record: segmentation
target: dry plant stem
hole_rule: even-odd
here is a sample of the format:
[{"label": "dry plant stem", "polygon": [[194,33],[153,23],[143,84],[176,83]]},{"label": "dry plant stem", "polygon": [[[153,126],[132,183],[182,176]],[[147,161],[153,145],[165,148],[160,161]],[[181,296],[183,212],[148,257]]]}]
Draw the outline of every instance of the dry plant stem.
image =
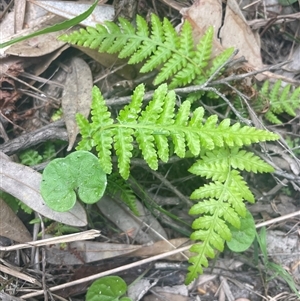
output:
[{"label": "dry plant stem", "polygon": [[[46,253],[44,247],[41,248],[42,254],[42,287],[44,291],[44,301],[48,301],[48,295],[46,281],[46,276],[45,278],[46,270]],[[46,239],[45,238],[45,229],[43,220],[41,215],[38,212],[38,216],[39,216],[42,233],[42,240]]]},{"label": "dry plant stem", "polygon": [[[293,181],[299,184],[300,184],[300,177],[290,173],[284,172],[286,171],[277,170],[272,173],[281,177],[283,177],[291,181]],[[268,163],[270,163],[269,161]]]},{"label": "dry plant stem", "polygon": [[57,140],[55,139],[66,141],[68,141],[68,137],[67,132],[65,128],[63,128],[64,124],[63,120],[55,122],[41,128],[33,132],[24,134],[12,140],[0,145],[0,150],[7,155],[11,155],[21,150],[29,148],[38,144],[52,139]]},{"label": "dry plant stem", "polygon": [[[19,279],[21,279],[30,283],[37,285],[39,285],[39,282],[34,278],[20,272],[11,268],[5,266],[1,264],[0,265],[0,271],[4,273],[8,274]],[[1,297],[0,299],[1,301]]]},{"label": "dry plant stem", "polygon": [[168,188],[182,200],[190,207],[193,205],[193,202],[191,201],[178,190],[165,178],[162,175],[155,171],[148,169],[145,165],[145,170],[146,168],[148,172],[149,171],[157,178]]},{"label": "dry plant stem", "polygon": [[283,23],[292,22],[296,20],[296,19],[300,19],[300,12],[296,12],[298,13],[283,15],[279,15],[275,18],[259,19],[255,19],[247,22],[249,26],[251,26],[253,30],[259,29],[259,28],[264,26],[274,19],[275,19],[274,23],[272,24],[279,24]]},{"label": "dry plant stem", "polygon": [[23,299],[18,298],[7,294],[3,292],[0,292],[0,300],[3,301],[23,301]]},{"label": "dry plant stem", "polygon": [[127,64],[123,64],[117,67],[112,70],[107,70],[109,71],[105,74],[98,77],[94,79],[93,84],[95,84],[100,81],[104,79],[110,75],[113,74],[119,70],[123,68],[128,64],[126,63]]},{"label": "dry plant stem", "polygon": [[[64,88],[64,85],[56,81],[55,81],[48,79],[43,78],[26,72],[22,72],[20,75],[20,76],[40,82],[45,84],[54,85],[61,88]],[[40,91],[39,95],[41,92],[43,95],[43,92],[37,89],[37,91]],[[29,85],[30,89],[32,86]]]},{"label": "dry plant stem", "polygon": [[55,237],[36,241],[16,245],[7,247],[0,247],[0,251],[6,251],[19,250],[21,249],[47,245],[61,243],[68,243],[70,242],[84,240],[93,239],[96,237],[100,236],[100,231],[98,230],[89,230],[79,233],[64,235]]},{"label": "dry plant stem", "polygon": [[296,211],[296,212],[291,213],[280,217],[274,218],[270,220],[257,224],[256,226],[257,230],[259,228],[273,224],[284,221],[296,216],[300,215],[300,211]]},{"label": "dry plant stem", "polygon": [[[262,69],[239,75],[230,76],[219,80],[212,81],[209,83],[211,87],[212,86],[223,84],[225,84],[231,81],[238,80],[239,80],[268,71],[279,69],[282,66],[290,62],[286,61],[281,63],[263,68]],[[173,89],[178,94],[186,94],[184,95],[194,92],[202,91],[206,89],[207,89],[207,83],[203,83],[205,84]],[[106,106],[123,105],[128,104],[131,100],[131,96],[126,96],[124,97],[114,97],[106,100]],[[144,100],[147,101],[151,100],[154,91],[150,91],[145,93]],[[227,62],[223,65],[230,64],[230,62]]]}]

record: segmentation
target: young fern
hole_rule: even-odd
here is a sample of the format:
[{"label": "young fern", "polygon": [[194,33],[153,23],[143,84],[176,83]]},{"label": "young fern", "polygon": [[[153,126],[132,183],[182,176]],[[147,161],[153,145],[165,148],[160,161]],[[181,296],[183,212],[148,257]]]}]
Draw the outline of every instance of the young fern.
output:
[{"label": "young fern", "polygon": [[[213,258],[216,250],[223,251],[225,241],[231,240],[230,225],[239,228],[241,218],[246,215],[245,201],[254,202],[254,197],[239,172],[245,170],[249,172],[271,172],[272,168],[252,153],[241,149],[244,145],[265,141],[275,140],[279,137],[272,133],[247,126],[242,126],[238,123],[232,125],[228,118],[219,123],[216,115],[210,116],[204,121],[204,109],[199,107],[192,111],[190,101],[186,100],[176,109],[176,93],[168,88],[166,84],[161,84],[154,92],[152,99],[143,109],[144,85],[139,85],[134,91],[130,103],[123,108],[115,119],[113,119],[98,88],[94,87],[90,122],[79,113],[76,118],[82,138],[77,147],[78,150],[91,150],[96,149],[102,169],[109,174],[113,171],[112,154],[116,155],[119,172],[123,179],[128,179],[130,172],[130,163],[135,146],[139,147],[142,157],[151,169],[157,170],[159,161],[168,162],[170,149],[180,158],[185,158],[187,150],[198,159],[189,170],[193,174],[209,179],[210,182],[192,193],[191,198],[196,200],[204,199],[191,207],[189,214],[198,216],[192,224],[193,231],[191,239],[202,242],[192,246],[190,251],[195,252],[195,256],[191,257],[187,283],[191,282],[208,264],[208,258]],[[129,64],[143,63],[140,72],[148,72],[158,68],[158,74],[154,81],[155,86],[168,81],[171,88],[207,82],[210,77],[218,75],[218,71],[233,53],[233,49],[229,49],[212,59],[213,29],[209,28],[195,48],[193,40],[191,26],[186,20],[179,34],[166,18],[161,22],[157,16],[151,15],[150,29],[143,17],[137,16],[135,29],[127,20],[120,18],[118,25],[112,22],[106,22],[93,28],[89,27],[72,33],[68,36],[64,35],[60,39],[67,42],[109,53],[118,53],[119,58],[129,58]],[[189,95],[188,99],[193,101],[201,96],[203,92],[197,92]],[[133,208],[132,199],[129,194],[128,204]]]},{"label": "young fern", "polygon": [[117,26],[114,22],[106,21],[104,25],[97,24],[95,28],[89,27],[72,32],[70,35],[64,35],[59,38],[64,41],[93,49],[97,49],[101,52],[114,53],[119,53],[118,58],[129,58],[128,64],[135,64],[143,62],[143,66],[140,70],[141,73],[149,72],[156,68],[161,68],[153,83],[157,85],[170,80],[170,88],[192,84],[200,84],[205,82],[232,55],[234,48],[227,48],[223,53],[212,59],[213,31],[213,27],[210,27],[195,48],[192,33],[192,28],[190,23],[186,21],[182,27],[180,33],[177,33],[170,21],[165,18],[161,22],[156,15],[152,14],[151,21],[150,30],[145,19],[137,15],[136,20],[136,29],[127,19],[119,18],[119,23]]},{"label": "young fern", "polygon": [[265,81],[262,87],[258,92],[258,96],[256,105],[265,104],[267,101],[269,108],[265,114],[265,118],[269,121],[274,124],[280,124],[282,123],[277,116],[282,113],[286,113],[291,116],[295,117],[296,115],[295,109],[299,108],[300,104],[300,87],[296,88],[292,93],[291,90],[291,85],[287,84],[283,89],[282,86],[282,81],[278,80],[270,90],[269,85],[269,81]]},{"label": "young fern", "polygon": [[155,90],[152,99],[144,110],[142,107],[145,87],[141,84],[134,90],[131,103],[125,106],[114,121],[111,116],[98,88],[93,87],[92,117],[90,123],[83,115],[77,114],[77,121],[83,138],[76,149],[89,150],[95,147],[98,153],[100,163],[105,172],[112,173],[112,149],[116,152],[119,172],[124,179],[128,178],[130,171],[130,162],[135,142],[138,146],[147,164],[153,169],[158,169],[158,159],[168,162],[170,147],[172,143],[176,156],[185,157],[187,149],[196,157],[203,155],[190,169],[191,173],[211,179],[211,183],[199,188],[192,193],[191,199],[205,199],[191,207],[189,214],[194,215],[202,214],[193,223],[192,227],[195,231],[191,234],[191,239],[202,242],[191,247],[191,251],[197,254],[189,259],[191,264],[187,279],[188,283],[196,277],[198,273],[202,273],[203,266],[208,266],[208,258],[213,258],[216,250],[223,251],[225,241],[230,241],[231,235],[228,224],[238,228],[240,224],[240,217],[244,217],[246,213],[245,201],[254,202],[254,197],[240,174],[240,170],[256,172],[270,172],[273,168],[252,153],[239,149],[244,145],[262,141],[274,140],[278,138],[275,134],[239,124],[230,125],[230,120],[226,119],[219,123],[216,114],[203,121],[204,109],[200,107],[191,112],[189,101],[184,101],[177,111],[175,109],[176,99],[174,91],[168,91],[166,83],[161,85]]}]

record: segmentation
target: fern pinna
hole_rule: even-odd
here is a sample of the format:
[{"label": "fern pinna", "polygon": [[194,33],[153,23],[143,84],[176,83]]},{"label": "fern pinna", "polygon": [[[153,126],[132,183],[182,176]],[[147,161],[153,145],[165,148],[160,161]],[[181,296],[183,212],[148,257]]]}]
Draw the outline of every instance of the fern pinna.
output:
[{"label": "fern pinna", "polygon": [[230,224],[238,228],[240,223],[240,217],[245,216],[246,212],[244,201],[254,202],[254,198],[240,174],[240,170],[256,172],[269,172],[273,169],[258,157],[240,148],[244,145],[262,141],[274,140],[278,138],[276,134],[246,126],[242,126],[238,123],[231,125],[228,118],[219,123],[216,115],[212,115],[204,121],[204,110],[201,106],[191,112],[191,105],[187,100],[176,110],[176,96],[173,90],[169,92],[166,84],[160,85],[155,91],[152,99],[143,110],[142,106],[144,94],[144,85],[140,84],[133,92],[132,101],[121,110],[116,119],[112,119],[101,93],[98,88],[93,87],[93,98],[90,123],[83,115],[77,114],[77,121],[82,137],[77,149],[88,150],[96,149],[103,170],[107,173],[112,173],[112,150],[116,153],[119,172],[124,179],[128,178],[130,171],[130,164],[135,142],[138,146],[147,164],[155,171],[158,167],[158,160],[168,162],[171,144],[176,156],[184,158],[188,149],[195,157],[202,156],[190,169],[191,173],[211,179],[211,183],[195,190],[191,196],[192,199],[206,199],[199,202],[191,208],[190,214],[201,214],[194,222],[192,226],[195,231],[190,238],[203,243],[194,245],[191,250],[197,254],[189,260],[192,264],[188,275],[187,282],[191,281],[197,274],[202,272],[202,267],[207,265],[207,258],[214,258],[215,249],[222,251],[225,241],[231,239],[230,231],[227,225]]},{"label": "fern pinna", "polygon": [[149,72],[156,68],[160,67],[160,70],[153,83],[157,85],[170,80],[170,88],[192,84],[201,84],[217,72],[221,65],[225,63],[232,54],[234,49],[230,47],[212,60],[213,30],[211,26],[195,48],[192,33],[192,29],[190,23],[186,21],[178,34],[168,19],[164,18],[162,23],[156,15],[151,14],[151,29],[149,30],[147,22],[141,17],[137,15],[136,22],[136,29],[127,19],[119,18],[119,25],[109,21],[105,22],[105,25],[96,24],[96,28],[89,27],[75,31],[69,35],[64,35],[59,38],[64,41],[93,49],[97,49],[101,52],[114,53],[119,53],[118,58],[129,58],[128,64],[136,64],[145,61],[139,72],[144,73]]},{"label": "fern pinna", "polygon": [[286,84],[282,89],[282,81],[278,80],[270,90],[270,81],[265,81],[261,89],[257,93],[257,97],[256,102],[253,106],[260,106],[267,103],[269,108],[265,114],[265,118],[272,123],[276,124],[280,124],[282,123],[277,116],[282,113],[286,113],[293,117],[297,116],[295,110],[299,108],[300,104],[300,87],[296,88],[291,92],[291,84]]}]

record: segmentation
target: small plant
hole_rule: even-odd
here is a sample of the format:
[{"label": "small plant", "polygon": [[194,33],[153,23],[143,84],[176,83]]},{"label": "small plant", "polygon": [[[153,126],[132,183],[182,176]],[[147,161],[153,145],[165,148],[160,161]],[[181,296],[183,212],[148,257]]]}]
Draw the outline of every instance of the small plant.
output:
[{"label": "small plant", "polygon": [[24,151],[19,155],[20,163],[25,165],[32,166],[36,165],[47,160],[55,156],[55,145],[51,142],[46,142],[41,153],[36,150],[30,149]]},{"label": "small plant", "polygon": [[294,118],[296,115],[295,109],[299,108],[300,104],[300,86],[292,91],[291,90],[291,85],[289,84],[285,85],[282,89],[282,80],[278,80],[270,90],[269,85],[270,85],[269,81],[265,81],[262,87],[258,92],[258,96],[256,100],[256,106],[259,105],[261,106],[263,104],[269,108],[265,114],[265,118],[272,123],[276,124],[280,124],[282,123],[277,116],[282,113],[286,113]]},{"label": "small plant", "polygon": [[296,286],[293,278],[284,268],[277,264],[273,262],[269,261],[267,247],[267,234],[266,229],[264,226],[260,231],[260,233],[256,233],[256,237],[258,245],[262,253],[262,260],[264,268],[264,272],[269,276],[271,272],[272,278],[280,276],[289,286],[292,291],[296,294],[298,298],[300,298],[300,294]]},{"label": "small plant", "polygon": [[[82,138],[77,147],[77,151],[96,151],[99,164],[105,173],[111,174],[114,169],[112,156],[116,154],[118,171],[125,181],[129,177],[131,160],[136,146],[140,149],[142,157],[151,169],[157,170],[159,161],[168,162],[171,153],[183,159],[189,153],[189,158],[194,158],[194,162],[188,171],[208,180],[207,184],[195,190],[190,197],[197,202],[190,209],[189,213],[195,217],[191,239],[202,243],[193,245],[190,250],[196,254],[188,260],[191,264],[186,282],[191,282],[208,264],[208,259],[215,257],[216,250],[222,251],[226,241],[232,249],[243,250],[253,241],[253,232],[247,234],[245,228],[250,227],[254,229],[253,220],[246,209],[245,201],[254,203],[254,197],[240,173],[245,170],[249,172],[272,172],[273,168],[251,152],[243,149],[244,146],[264,141],[278,140],[277,134],[247,126],[242,126],[238,123],[234,124],[228,119],[218,122],[218,118],[215,114],[206,118],[205,111],[201,106],[191,110],[191,101],[184,100],[178,108],[176,104],[176,94],[172,88],[193,84],[201,84],[221,73],[224,64],[233,53],[233,49],[228,49],[215,58],[212,58],[212,45],[213,31],[210,27],[195,48],[192,37],[191,24],[185,22],[179,35],[167,19],[162,22],[152,14],[150,31],[145,20],[138,16],[136,29],[126,20],[120,19],[118,25],[110,21],[92,28],[82,29],[67,36],[62,36],[61,40],[110,53],[119,52],[119,58],[129,58],[129,64],[143,62],[142,72],[148,72],[159,66],[160,70],[153,83],[159,85],[147,106],[143,107],[145,88],[143,84],[136,87],[132,95],[131,102],[120,111],[117,117],[113,119],[98,88],[94,87],[92,92],[91,121],[78,113],[77,120]],[[68,189],[74,189],[78,184],[72,174],[68,183],[73,183]],[[55,179],[55,168],[45,174]],[[42,190],[46,189],[46,182],[42,182]],[[65,172],[59,176],[68,178]],[[79,182],[87,182],[83,177]],[[192,95],[187,99],[193,99]],[[91,172],[87,169],[87,175]]]},{"label": "small plant", "polygon": [[107,276],[94,281],[92,284],[88,289],[86,296],[86,301],[97,301],[101,300],[110,301],[132,301],[130,298],[126,297],[122,297],[127,291],[127,285],[123,279],[117,276]]}]

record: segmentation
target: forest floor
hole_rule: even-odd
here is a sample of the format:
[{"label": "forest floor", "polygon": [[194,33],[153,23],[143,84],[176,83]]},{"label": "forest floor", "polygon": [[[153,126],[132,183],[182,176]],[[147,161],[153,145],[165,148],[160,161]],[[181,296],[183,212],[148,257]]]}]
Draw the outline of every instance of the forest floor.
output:
[{"label": "forest floor", "polygon": [[[39,189],[43,169],[53,158],[64,158],[73,151],[80,140],[71,111],[78,112],[74,100],[80,92],[81,106],[89,109],[91,87],[95,85],[100,89],[114,117],[129,100],[133,90],[139,83],[145,83],[147,91],[154,91],[153,80],[158,70],[145,74],[139,72],[140,66],[129,65],[126,60],[81,47],[74,47],[56,39],[64,30],[37,36],[0,49],[0,151],[1,155],[0,204],[0,300],[85,300],[87,289],[94,279],[107,275],[119,275],[129,286],[128,295],[133,301],[176,300],[262,301],[299,300],[300,284],[300,243],[299,239],[300,205],[300,105],[299,94],[293,105],[294,117],[285,111],[273,113],[280,123],[274,124],[266,116],[272,105],[272,96],[266,98],[264,103],[256,103],[257,87],[270,80],[270,87],[278,80],[283,81],[277,92],[290,83],[291,92],[300,86],[300,1],[235,1],[197,0],[193,1],[169,0],[117,0],[103,1],[89,22],[101,23],[123,17],[133,21],[138,13],[149,22],[151,13],[170,20],[179,29],[184,19],[191,23],[195,41],[204,34],[209,25],[213,25],[218,39],[214,45],[215,49],[233,47],[239,50],[236,58],[241,64],[228,69],[226,76],[241,76],[230,82],[232,86],[220,85],[220,91],[231,103],[232,107],[219,98],[215,100],[205,96],[196,104],[204,107],[207,112],[218,115],[219,120],[230,118],[233,123],[244,117],[254,126],[278,133],[281,138],[278,142],[263,143],[252,148],[253,152],[271,164],[276,172],[268,174],[244,173],[244,177],[255,197],[255,204],[246,204],[253,216],[258,234],[253,244],[245,252],[235,253],[228,248],[209,263],[209,267],[192,284],[184,285],[188,266],[188,252],[157,258],[159,254],[169,254],[173,249],[188,246],[193,217],[188,214],[192,202],[189,197],[194,190],[208,182],[188,172],[192,158],[172,159],[166,164],[161,164],[155,172],[142,163],[138,156],[132,160],[131,174],[127,185],[137,203],[138,217],[131,213],[117,195],[106,195],[98,204],[82,206],[78,204],[68,213],[55,213],[43,204]],[[49,1],[47,9],[30,0],[0,0],[0,43],[35,32],[44,27],[57,24],[66,18],[71,18],[88,9],[93,2],[87,2],[81,7],[81,2]],[[61,239],[29,247],[23,243],[54,237]],[[91,26],[96,23],[81,22],[81,26]],[[76,233],[68,242],[64,236]],[[74,77],[70,76],[70,69],[76,70]],[[278,102],[287,100],[282,94]],[[240,99],[248,99],[249,103],[243,103]],[[118,179],[110,178],[111,183]],[[183,100],[180,94],[178,102]]]}]

